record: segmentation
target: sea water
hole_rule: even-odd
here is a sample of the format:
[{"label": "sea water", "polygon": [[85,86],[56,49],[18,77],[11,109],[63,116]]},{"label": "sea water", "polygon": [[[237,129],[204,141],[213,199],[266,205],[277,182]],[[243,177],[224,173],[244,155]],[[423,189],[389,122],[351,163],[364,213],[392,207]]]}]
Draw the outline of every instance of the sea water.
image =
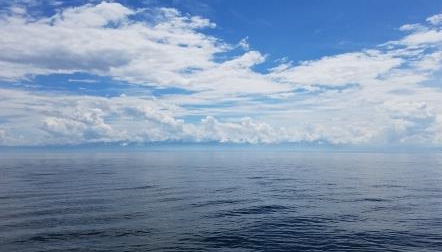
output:
[{"label": "sea water", "polygon": [[380,153],[273,151],[269,150],[167,150],[147,151],[94,153],[88,152],[24,152],[0,154],[0,251],[243,251],[442,251],[442,153]]}]

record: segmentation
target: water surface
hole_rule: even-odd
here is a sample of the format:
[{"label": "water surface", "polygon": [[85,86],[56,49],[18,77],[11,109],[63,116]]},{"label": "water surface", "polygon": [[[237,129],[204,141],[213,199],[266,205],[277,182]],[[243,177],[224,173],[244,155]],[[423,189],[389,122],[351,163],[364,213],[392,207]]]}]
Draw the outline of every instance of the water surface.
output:
[{"label": "water surface", "polygon": [[442,251],[442,155],[435,153],[427,154],[407,153],[321,153],[259,150],[224,151],[173,150],[119,153],[0,153],[0,251],[297,251]]}]

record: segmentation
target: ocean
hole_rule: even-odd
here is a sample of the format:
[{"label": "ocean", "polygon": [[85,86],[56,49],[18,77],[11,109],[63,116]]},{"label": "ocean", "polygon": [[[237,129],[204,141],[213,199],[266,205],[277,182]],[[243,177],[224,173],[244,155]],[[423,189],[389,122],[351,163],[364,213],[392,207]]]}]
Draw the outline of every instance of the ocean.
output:
[{"label": "ocean", "polygon": [[50,152],[7,152],[0,154],[0,251],[264,251],[442,251],[442,153],[365,153],[359,152],[256,150],[241,150],[153,150],[125,152],[112,151],[97,153],[76,151]]}]

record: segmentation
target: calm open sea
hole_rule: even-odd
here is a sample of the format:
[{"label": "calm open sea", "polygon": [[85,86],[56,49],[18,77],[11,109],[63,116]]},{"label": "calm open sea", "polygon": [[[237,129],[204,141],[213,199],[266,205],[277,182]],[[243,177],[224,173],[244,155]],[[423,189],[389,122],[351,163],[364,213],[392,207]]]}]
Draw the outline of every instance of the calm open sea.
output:
[{"label": "calm open sea", "polygon": [[238,251],[442,251],[442,154],[321,153],[260,150],[192,151],[173,150],[167,151],[88,153],[0,153],[0,251]]}]

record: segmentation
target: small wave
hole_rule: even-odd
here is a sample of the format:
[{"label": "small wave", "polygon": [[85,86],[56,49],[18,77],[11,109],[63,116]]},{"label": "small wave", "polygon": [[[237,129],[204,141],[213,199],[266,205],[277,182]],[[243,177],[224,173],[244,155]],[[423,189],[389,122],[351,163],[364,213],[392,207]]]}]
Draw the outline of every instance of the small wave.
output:
[{"label": "small wave", "polygon": [[44,243],[42,242],[56,241],[54,240],[64,241],[68,241],[74,239],[79,239],[97,237],[107,237],[114,238],[130,236],[144,236],[148,235],[152,233],[152,229],[143,228],[145,229],[136,229],[132,230],[128,229],[115,229],[95,231],[91,231],[63,233],[49,233],[32,236],[26,239],[18,240],[12,243],[20,243],[39,242]]},{"label": "small wave", "polygon": [[233,210],[225,211],[216,214],[212,217],[226,217],[231,216],[250,215],[269,214],[271,213],[285,211],[289,210],[289,208],[281,205],[263,205],[261,206],[257,206],[245,208],[242,208]]},{"label": "small wave", "polygon": [[364,198],[359,201],[377,202],[391,202],[393,201],[389,199],[377,198]]},{"label": "small wave", "polygon": [[142,190],[154,188],[156,187],[152,185],[145,185],[145,186],[130,187],[120,188],[113,189],[118,191],[131,190]]},{"label": "small wave", "polygon": [[238,186],[234,186],[236,187],[230,187],[224,188],[213,190],[214,193],[231,193],[236,191],[240,189],[240,187]]},{"label": "small wave", "polygon": [[196,203],[192,204],[193,207],[202,207],[215,206],[224,205],[237,204],[247,202],[246,200],[210,200],[212,201],[208,201]]},{"label": "small wave", "polygon": [[371,186],[374,188],[406,188],[406,186],[399,185],[387,184],[378,184],[376,185]]},{"label": "small wave", "polygon": [[21,240],[14,242],[17,243],[25,243],[30,241],[33,242],[44,242],[54,240],[65,240],[78,238],[103,235],[101,234],[105,233],[101,231],[92,231],[88,232],[83,232],[63,233],[56,233],[42,234],[34,236],[31,237],[25,240]]}]

